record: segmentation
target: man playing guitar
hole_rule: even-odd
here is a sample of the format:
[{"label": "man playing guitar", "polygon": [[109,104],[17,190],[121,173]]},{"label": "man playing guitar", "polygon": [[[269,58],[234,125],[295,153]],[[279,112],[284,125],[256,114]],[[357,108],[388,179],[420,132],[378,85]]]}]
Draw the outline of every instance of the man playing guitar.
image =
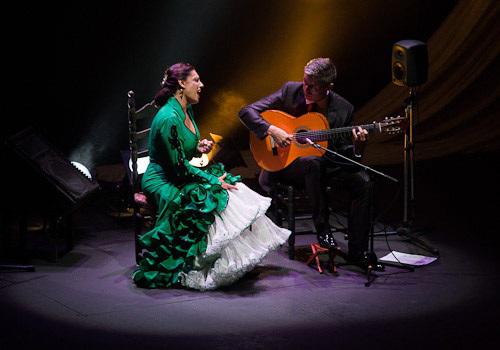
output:
[{"label": "man playing guitar", "polygon": [[[351,203],[348,227],[349,232],[348,251],[348,260],[364,268],[373,263],[367,254],[370,229],[370,206],[372,187],[368,174],[362,169],[347,165],[340,160],[331,161],[331,156],[326,154],[322,156],[317,155],[298,157],[283,169],[270,171],[262,169],[258,182],[264,190],[269,191],[273,182],[304,186],[313,207],[313,220],[319,244],[325,248],[336,249],[337,244],[330,229],[328,207],[325,188],[332,175],[326,175],[331,172],[351,194]],[[293,117],[299,117],[309,112],[319,112],[327,119],[329,129],[352,126],[354,106],[331,89],[336,76],[336,69],[330,58],[316,58],[309,61],[304,68],[304,77],[302,82],[287,82],[276,92],[242,108],[239,116],[244,125],[259,139],[264,139],[269,136],[271,143],[284,150],[297,140],[292,133],[272,124],[261,115],[268,110],[279,110]],[[361,127],[353,127],[348,137],[341,137],[328,141],[328,148],[348,157],[360,161],[368,136],[367,130]],[[333,167],[336,171],[332,172]]]}]

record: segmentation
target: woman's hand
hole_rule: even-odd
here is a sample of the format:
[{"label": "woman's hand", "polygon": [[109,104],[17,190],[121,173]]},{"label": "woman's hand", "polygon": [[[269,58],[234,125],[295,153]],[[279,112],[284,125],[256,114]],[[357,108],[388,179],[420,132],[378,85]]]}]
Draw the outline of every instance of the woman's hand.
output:
[{"label": "woman's hand", "polygon": [[223,180],[226,178],[227,174],[228,173],[224,173],[221,177],[218,178],[221,183],[221,187],[226,190],[231,190],[233,189],[238,190],[237,186],[236,185],[232,185],[228,183],[227,183]]},{"label": "woman's hand", "polygon": [[197,146],[197,150],[201,153],[208,153],[212,150],[214,143],[213,141],[210,141],[206,139],[202,139],[204,140],[200,140]]}]

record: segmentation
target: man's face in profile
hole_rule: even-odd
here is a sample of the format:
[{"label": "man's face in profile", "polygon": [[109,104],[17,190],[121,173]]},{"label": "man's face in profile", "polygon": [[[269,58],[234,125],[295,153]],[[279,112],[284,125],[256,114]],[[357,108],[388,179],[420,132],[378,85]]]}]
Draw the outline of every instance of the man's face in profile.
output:
[{"label": "man's face in profile", "polygon": [[310,101],[314,102],[318,102],[326,98],[328,90],[328,84],[321,83],[316,79],[304,73],[303,83],[304,83],[303,87],[305,98]]}]

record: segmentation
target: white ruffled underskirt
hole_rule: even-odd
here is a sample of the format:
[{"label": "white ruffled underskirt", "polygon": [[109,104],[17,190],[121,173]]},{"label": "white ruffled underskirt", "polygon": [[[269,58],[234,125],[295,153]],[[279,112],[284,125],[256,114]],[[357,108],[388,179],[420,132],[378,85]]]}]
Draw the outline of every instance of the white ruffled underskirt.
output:
[{"label": "white ruffled underskirt", "polygon": [[266,256],[269,251],[274,250],[286,242],[290,234],[289,230],[276,226],[265,214],[271,203],[271,199],[260,195],[242,183],[237,183],[238,189],[229,191],[229,200],[226,208],[210,227],[207,239],[207,247],[206,252],[196,258],[194,270],[180,274],[181,284],[186,287],[201,290],[213,290],[233,283],[255,267]]}]

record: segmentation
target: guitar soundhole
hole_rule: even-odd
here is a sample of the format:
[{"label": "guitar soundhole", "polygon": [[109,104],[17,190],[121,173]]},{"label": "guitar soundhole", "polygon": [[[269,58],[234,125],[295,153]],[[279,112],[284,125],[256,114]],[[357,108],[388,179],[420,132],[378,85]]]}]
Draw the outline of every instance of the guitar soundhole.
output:
[{"label": "guitar soundhole", "polygon": [[305,129],[301,129],[301,130],[296,131],[295,135],[296,139],[296,142],[300,144],[307,144],[306,137],[307,139],[306,135],[302,135],[300,134],[309,131]]}]

